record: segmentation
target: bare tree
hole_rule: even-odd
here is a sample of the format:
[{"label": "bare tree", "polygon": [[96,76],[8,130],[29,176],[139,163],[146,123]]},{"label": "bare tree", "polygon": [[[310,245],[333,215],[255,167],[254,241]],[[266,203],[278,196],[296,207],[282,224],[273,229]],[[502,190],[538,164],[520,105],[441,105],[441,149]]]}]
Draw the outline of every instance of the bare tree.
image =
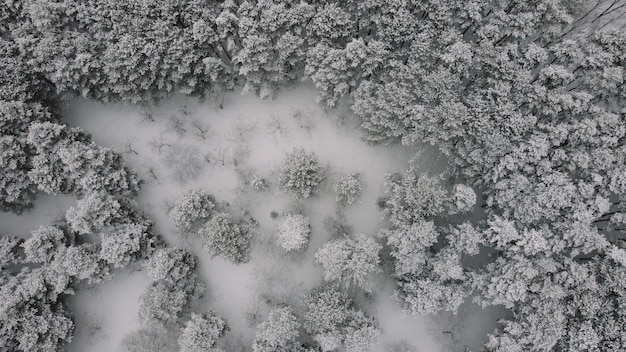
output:
[{"label": "bare tree", "polygon": [[152,137],[151,141],[149,142],[149,146],[159,154],[161,154],[163,150],[163,148],[167,147],[171,147],[172,145],[166,141],[164,135],[160,133],[159,137]]}]

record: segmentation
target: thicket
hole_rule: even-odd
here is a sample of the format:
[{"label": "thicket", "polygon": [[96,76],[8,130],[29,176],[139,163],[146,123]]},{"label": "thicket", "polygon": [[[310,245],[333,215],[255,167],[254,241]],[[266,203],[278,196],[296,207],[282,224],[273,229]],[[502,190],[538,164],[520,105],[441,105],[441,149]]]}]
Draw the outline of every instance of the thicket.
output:
[{"label": "thicket", "polygon": [[[484,349],[491,351],[593,350],[612,351],[625,349],[626,311],[622,302],[626,296],[625,212],[623,200],[626,189],[626,140],[625,97],[626,37],[623,25],[624,0],[448,1],[235,1],[84,1],[20,0],[0,3],[0,206],[15,213],[29,208],[37,192],[74,194],[86,200],[79,205],[89,211],[71,213],[89,219],[91,194],[108,194],[107,206],[133,195],[140,183],[112,151],[94,145],[85,133],[61,125],[57,105],[63,98],[79,95],[102,101],[146,102],[177,92],[196,94],[233,88],[237,84],[264,97],[273,95],[279,87],[309,76],[319,90],[319,100],[333,107],[346,94],[353,110],[362,120],[363,137],[371,143],[431,143],[449,157],[451,177],[477,191],[485,217],[468,224],[445,215],[449,210],[468,211],[473,198],[467,191],[444,201],[425,201],[393,191],[398,187],[410,192],[434,185],[410,173],[391,177],[389,199],[384,203],[392,224],[384,233],[394,252],[400,298],[412,314],[455,308],[468,294],[484,305],[502,304],[514,313],[491,336]],[[0,325],[2,345],[18,351],[55,350],[71,338],[72,326],[59,295],[43,284],[21,296],[20,286],[40,281],[46,266],[1,271],[2,292],[26,304],[2,306]],[[5,319],[8,313],[26,317],[39,309],[60,328],[36,335],[19,335],[30,328],[28,319]],[[4,263],[22,260],[17,240],[2,236]],[[91,226],[74,222],[79,232],[104,226],[107,231],[119,228],[114,213]],[[486,263],[470,267],[461,259],[492,252]],[[121,253],[135,253],[133,238]],[[429,265],[419,267],[408,261],[422,259]],[[106,263],[126,262],[106,256]],[[97,252],[99,247],[87,246],[85,252]],[[414,242],[405,239],[420,234]]]}]

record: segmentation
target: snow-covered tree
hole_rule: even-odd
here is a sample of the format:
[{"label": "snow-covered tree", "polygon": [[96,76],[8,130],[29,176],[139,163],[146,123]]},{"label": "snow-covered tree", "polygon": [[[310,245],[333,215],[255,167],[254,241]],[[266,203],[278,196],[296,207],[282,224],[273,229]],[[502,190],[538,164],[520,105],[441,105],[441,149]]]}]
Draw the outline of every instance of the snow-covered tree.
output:
[{"label": "snow-covered tree", "polygon": [[270,311],[267,319],[257,326],[255,337],[252,347],[253,352],[281,352],[296,351],[301,347],[298,341],[299,331],[298,333],[299,324],[296,316],[294,315],[289,307],[277,308]]},{"label": "snow-covered tree", "polygon": [[278,219],[278,223],[276,236],[277,242],[281,247],[287,251],[299,250],[305,247],[308,243],[311,227],[308,217],[300,214],[288,214]]},{"label": "snow-covered tree", "polygon": [[389,216],[392,223],[401,225],[404,224],[410,224],[421,219],[433,217],[441,214],[444,210],[444,205],[448,196],[446,190],[442,187],[438,178],[422,174],[418,174],[415,169],[410,168],[403,174],[396,173],[387,175],[387,180],[385,184],[387,193],[387,197],[384,203],[384,210]]},{"label": "snow-covered tree", "polygon": [[[304,315],[304,328],[309,334],[318,335],[337,332],[347,321],[352,302],[344,288],[337,285],[329,284],[325,284],[308,293],[305,297],[304,301],[306,309]],[[328,339],[329,337],[323,338]]]},{"label": "snow-covered tree", "polygon": [[333,186],[334,190],[336,194],[336,200],[339,204],[344,205],[351,205],[360,198],[362,191],[365,186],[365,182],[362,180],[362,176],[358,173],[351,173],[342,177],[338,183]]},{"label": "snow-covered tree", "polygon": [[190,307],[204,294],[205,286],[198,278],[194,270],[197,262],[195,258],[190,252],[180,249],[173,248],[157,249],[147,264],[151,284],[141,298],[139,317],[150,326],[169,326],[178,322]]},{"label": "snow-covered tree", "polygon": [[318,193],[318,188],[324,177],[324,171],[322,166],[319,161],[318,157],[313,153],[309,153],[302,149],[297,149],[287,154],[281,163],[278,172],[278,187],[280,190],[290,194],[294,199],[304,198],[308,198]]},{"label": "snow-covered tree", "polygon": [[188,320],[182,329],[178,342],[181,352],[194,352],[219,351],[215,346],[218,339],[224,335],[228,330],[227,323],[212,310],[201,315],[192,312],[189,322]]},{"label": "snow-covered tree", "polygon": [[92,193],[79,200],[76,206],[69,209],[66,214],[67,221],[71,229],[81,234],[91,234],[96,233],[113,224],[125,221],[130,214],[128,207],[116,197],[107,194],[99,193]]},{"label": "snow-covered tree", "polygon": [[353,285],[370,292],[372,284],[372,275],[380,272],[379,263],[380,265],[379,251],[383,248],[371,236],[367,236],[363,234],[357,234],[352,237],[347,237],[340,239],[333,240],[327,243],[316,252],[315,257],[316,261],[324,267],[324,279],[327,281],[337,281],[344,285],[349,286]]},{"label": "snow-covered tree", "polygon": [[463,184],[456,184],[454,187],[454,191],[452,195],[452,199],[455,210],[461,212],[466,212],[472,209],[472,207],[476,204],[477,198],[476,194],[472,188],[467,186]]},{"label": "snow-covered tree", "polygon": [[24,241],[22,245],[25,256],[25,260],[35,263],[50,263],[59,250],[69,244],[68,237],[61,228],[53,226],[42,226],[31,233],[31,237]]},{"label": "snow-covered tree", "polygon": [[345,330],[345,338],[344,345],[347,352],[371,352],[375,351],[376,346],[382,333],[382,332],[376,325],[373,319],[366,316],[361,310],[353,313],[348,325]]},{"label": "snow-covered tree", "polygon": [[123,267],[136,260],[146,258],[150,256],[156,245],[156,241],[152,232],[152,224],[143,222],[145,223],[130,223],[117,226],[110,229],[105,232],[101,233],[100,258],[115,267]]},{"label": "snow-covered tree", "polygon": [[8,265],[18,264],[23,259],[21,254],[22,250],[23,239],[17,236],[7,235],[0,235],[0,269],[5,269]]},{"label": "snow-covered tree", "polygon": [[63,349],[65,345],[71,341],[75,326],[65,305],[62,298],[48,290],[42,269],[32,269],[25,268],[15,275],[10,275],[4,270],[0,271],[0,298],[3,303],[0,307],[0,344],[7,350],[23,352],[32,351],[54,351]]},{"label": "snow-covered tree", "polygon": [[124,336],[120,342],[119,352],[169,352],[176,349],[175,338],[174,334],[170,331],[161,327],[142,327]]},{"label": "snow-covered tree", "polygon": [[243,222],[235,222],[228,213],[219,212],[214,214],[210,220],[201,228],[199,233],[204,243],[204,248],[213,256],[222,256],[230,260],[235,263],[244,263],[249,260],[250,244],[252,233],[251,225]]},{"label": "snow-covered tree", "polygon": [[212,209],[217,205],[213,196],[202,190],[193,189],[188,191],[183,194],[177,200],[169,214],[177,229],[181,233],[195,232],[209,219]]}]

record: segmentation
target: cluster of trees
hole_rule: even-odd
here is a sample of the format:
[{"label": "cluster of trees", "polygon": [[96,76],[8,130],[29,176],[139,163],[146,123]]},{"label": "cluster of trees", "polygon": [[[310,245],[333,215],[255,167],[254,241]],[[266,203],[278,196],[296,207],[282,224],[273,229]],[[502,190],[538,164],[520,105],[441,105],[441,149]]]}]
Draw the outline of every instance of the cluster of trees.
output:
[{"label": "cluster of trees", "polygon": [[365,182],[362,178],[361,173],[354,172],[349,174],[342,176],[337,184],[335,184],[333,188],[336,194],[336,199],[337,203],[343,206],[351,205],[359,199],[363,190],[365,186]]},{"label": "cluster of trees", "polygon": [[[626,9],[622,0],[452,1],[336,1],[250,0],[207,3],[195,1],[115,1],[4,1],[0,6],[0,207],[17,213],[30,207],[36,192],[76,194],[81,202],[68,213],[69,232],[103,235],[103,244],[89,249],[110,265],[122,265],[150,250],[150,224],[128,199],[139,188],[139,180],[112,151],[96,146],[84,132],[58,124],[58,99],[76,95],[102,100],[147,101],[178,91],[197,95],[209,90],[231,89],[238,83],[263,97],[272,95],[278,87],[308,75],[319,89],[319,100],[333,107],[343,95],[350,95],[352,109],[362,120],[363,138],[373,143],[432,143],[449,157],[451,174],[457,182],[481,191],[486,218],[469,224],[448,215],[466,213],[477,199],[475,192],[461,185],[451,192],[436,185],[436,180],[409,172],[389,178],[389,197],[384,203],[391,225],[383,234],[392,250],[401,299],[414,314],[454,308],[470,294],[483,304],[504,304],[515,316],[492,335],[486,347],[489,351],[575,349],[581,346],[603,350],[624,350],[623,323],[625,218],[622,200],[626,190],[626,122],[623,109],[626,96],[626,33],[617,21]],[[282,188],[300,198],[313,195],[321,179],[313,173],[286,175]],[[38,350],[37,343],[65,341],[71,329],[50,340],[40,338],[18,345],[17,331],[27,331],[24,319],[21,327],[2,327],[6,341],[17,350]],[[207,233],[218,243],[232,233],[246,233],[225,215],[213,219]],[[37,270],[29,266],[27,270],[2,270],[3,281],[28,282]],[[292,162],[320,171],[315,160],[303,152],[294,154]],[[490,261],[471,268],[465,263],[473,256],[492,253]],[[3,236],[5,256],[19,257],[13,240]],[[228,255],[240,258],[236,249]]]},{"label": "cluster of trees", "polygon": [[286,154],[279,167],[278,172],[278,189],[290,195],[295,199],[305,199],[313,196],[318,193],[320,184],[324,178],[324,169],[315,153],[311,152],[307,152],[301,148]]},{"label": "cluster of trees", "polygon": [[222,256],[235,263],[244,263],[249,261],[251,239],[256,224],[254,220],[235,219],[226,211],[225,206],[218,204],[213,196],[202,190],[192,189],[182,194],[169,213],[179,233],[184,234],[191,234],[201,239],[205,250],[213,256]]},{"label": "cluster of trees", "polygon": [[121,351],[128,352],[147,352],[151,351],[164,352],[178,350],[185,352],[211,351],[216,352],[223,351],[218,345],[218,340],[225,335],[229,328],[225,320],[211,310],[201,313],[197,313],[200,299],[204,297],[207,289],[205,285],[196,275],[197,258],[187,250],[169,247],[157,249],[146,263],[150,284],[140,299],[139,317],[142,324],[141,328],[126,335],[120,343]]},{"label": "cluster of trees", "polygon": [[270,310],[265,320],[256,327],[256,335],[251,349],[255,352],[311,352],[316,351],[329,352],[339,350],[344,350],[348,352],[360,352],[373,351],[382,332],[374,319],[358,309],[345,288],[335,284],[323,284],[304,295],[302,311],[286,306],[276,307]]},{"label": "cluster of trees", "polygon": [[300,250],[306,247],[308,243],[311,230],[309,218],[300,214],[286,214],[279,219],[277,228],[276,239],[278,245],[287,251],[295,251]]},{"label": "cluster of trees", "polygon": [[34,90],[29,94],[17,95],[9,90],[0,97],[0,184],[0,202],[2,210],[20,213],[30,208],[37,193],[75,195],[78,199],[77,204],[68,210],[64,219],[58,225],[39,227],[26,241],[4,234],[0,238],[2,243],[0,279],[3,283],[1,296],[7,299],[0,309],[0,345],[14,351],[43,351],[60,350],[72,337],[74,325],[65,307],[65,299],[77,288],[87,285],[93,285],[110,278],[110,269],[125,266],[136,260],[147,258],[159,243],[152,230],[152,222],[140,212],[132,198],[139,189],[141,183],[137,175],[125,166],[121,157],[110,149],[101,147],[92,142],[88,134],[79,129],[66,127],[58,122],[54,103],[37,96],[37,87],[29,87]]},{"label": "cluster of trees", "polygon": [[335,351],[342,346],[349,352],[366,351],[372,351],[377,342],[379,337],[382,332],[373,318],[368,316],[362,311],[356,308],[346,289],[336,284],[324,284],[307,294],[304,300],[305,310],[303,316],[303,326],[306,332],[312,337],[319,349],[325,352]]}]

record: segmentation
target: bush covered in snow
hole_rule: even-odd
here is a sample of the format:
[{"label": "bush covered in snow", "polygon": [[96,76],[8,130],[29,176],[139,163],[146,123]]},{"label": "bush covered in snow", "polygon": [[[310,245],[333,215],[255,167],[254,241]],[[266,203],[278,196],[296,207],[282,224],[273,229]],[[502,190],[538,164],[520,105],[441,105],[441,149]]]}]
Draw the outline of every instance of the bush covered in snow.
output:
[{"label": "bush covered in snow", "polygon": [[225,321],[212,310],[201,315],[192,312],[190,320],[185,323],[178,341],[180,348],[180,352],[199,352],[220,351],[214,348],[217,340],[225,334],[229,329]]},{"label": "bush covered in snow", "polygon": [[371,278],[372,274],[379,272],[380,259],[378,254],[382,247],[372,237],[361,234],[356,234],[355,236],[334,240],[327,243],[316,252],[315,258],[324,268],[324,279],[327,281],[338,281],[347,286],[354,285],[367,291],[371,290],[372,283]]},{"label": "bush covered in snow", "polygon": [[311,232],[309,218],[299,214],[288,214],[279,219],[279,221],[276,236],[277,242],[281,247],[287,251],[292,251],[301,249],[307,245],[310,233]]},{"label": "bush covered in snow", "polygon": [[299,325],[297,318],[292,312],[290,308],[286,307],[272,310],[269,314],[266,320],[257,326],[257,329],[252,347],[253,352],[277,352],[298,351],[299,345],[297,340]]},{"label": "bush covered in snow", "polygon": [[351,173],[351,174],[343,176],[338,183],[333,186],[334,190],[336,194],[336,200],[339,204],[344,205],[351,205],[360,198],[363,189],[366,183],[362,180],[362,176],[358,173]]},{"label": "bush covered in snow", "polygon": [[229,214],[220,212],[213,215],[211,219],[200,229],[200,235],[204,242],[204,247],[211,255],[215,256],[220,255],[230,260],[235,263],[246,263],[249,259],[251,232],[250,224],[235,222]]},{"label": "bush covered in snow", "polygon": [[156,327],[169,326],[176,324],[179,320],[203,294],[206,288],[203,282],[198,279],[195,270],[197,260],[191,253],[182,249],[167,248],[157,250],[147,263],[148,275],[152,282],[141,298],[139,313],[140,319],[148,325]]},{"label": "bush covered in snow", "polygon": [[463,184],[456,184],[454,187],[454,192],[452,196],[456,210],[460,212],[465,212],[470,211],[472,207],[476,204],[477,198],[476,194],[472,188]]},{"label": "bush covered in snow", "polygon": [[209,219],[212,210],[216,205],[215,198],[203,190],[193,189],[184,193],[176,202],[169,214],[177,229],[181,233],[194,232],[205,222]]},{"label": "bush covered in snow", "polygon": [[297,149],[286,155],[281,164],[279,170],[278,186],[280,190],[290,194],[295,199],[304,198],[308,198],[318,193],[318,187],[323,179],[323,168],[320,163],[318,157],[313,153],[308,153],[303,149]]}]

